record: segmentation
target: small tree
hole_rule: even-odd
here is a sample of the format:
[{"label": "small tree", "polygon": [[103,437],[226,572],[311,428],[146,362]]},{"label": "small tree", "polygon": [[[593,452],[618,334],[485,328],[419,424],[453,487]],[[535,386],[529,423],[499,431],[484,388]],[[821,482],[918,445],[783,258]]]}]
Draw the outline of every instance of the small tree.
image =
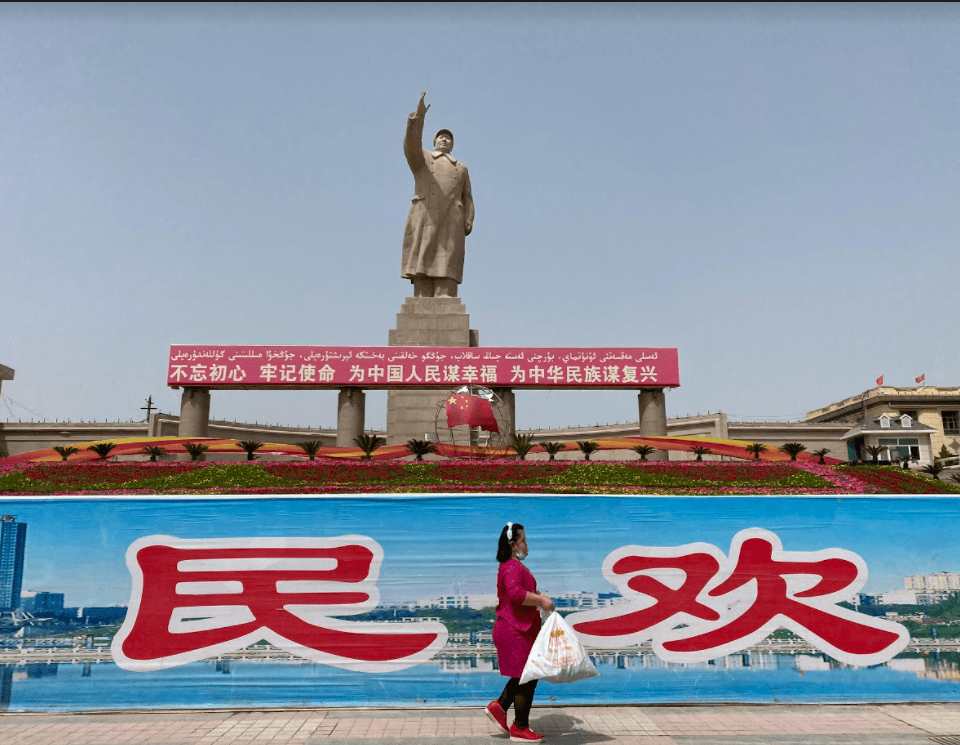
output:
[{"label": "small tree", "polygon": [[691,450],[696,456],[695,462],[702,462],[702,456],[708,454],[712,454],[712,450],[705,446],[695,445],[691,447]]},{"label": "small tree", "polygon": [[592,441],[577,441],[576,444],[582,453],[585,460],[589,461],[591,454],[599,450],[600,446],[598,442]]},{"label": "small tree", "polygon": [[107,442],[103,443],[99,443],[89,446],[87,449],[96,453],[102,461],[106,461],[108,458],[111,451],[115,448],[115,444],[111,442]]},{"label": "small tree", "polygon": [[779,447],[780,452],[784,453],[790,456],[791,461],[796,461],[797,455],[807,450],[806,446],[797,442],[789,442]]},{"label": "small tree", "polygon": [[822,448],[812,452],[812,454],[818,456],[818,460],[819,464],[825,464],[825,456],[830,452],[830,448]]},{"label": "small tree", "polygon": [[190,442],[185,442],[184,447],[186,451],[190,456],[192,461],[199,461],[204,459],[204,453],[209,450],[209,447],[202,443]]},{"label": "small tree", "polygon": [[532,434],[523,434],[515,433],[513,436],[511,447],[515,450],[520,460],[524,460],[529,453],[533,446],[532,440],[533,436]]},{"label": "small tree", "polygon": [[926,473],[932,476],[935,480],[939,480],[939,474],[945,469],[944,464],[938,461],[934,461],[933,463],[923,466],[921,470]]},{"label": "small tree", "polygon": [[954,481],[958,483],[960,483],[960,474],[956,473],[953,473],[950,478]]},{"label": "small tree", "polygon": [[872,458],[872,464],[879,464],[879,455],[887,450],[887,446],[883,445],[870,445],[865,447],[866,451]]},{"label": "small tree", "polygon": [[165,448],[161,446],[144,446],[141,452],[149,457],[149,462],[155,462],[167,454],[167,452]]},{"label": "small tree", "polygon": [[296,443],[294,445],[304,451],[311,461],[315,460],[315,458],[319,450],[322,446],[322,442],[317,440],[307,441]]},{"label": "small tree", "polygon": [[754,455],[754,460],[760,461],[760,454],[766,451],[767,447],[764,443],[755,442],[746,446],[746,450]]},{"label": "small tree", "polygon": [[254,453],[264,445],[264,443],[257,441],[251,441],[246,440],[242,441],[238,441],[238,445],[247,453],[247,460],[252,461],[256,459]]},{"label": "small tree", "polygon": [[387,443],[385,439],[376,435],[370,435],[364,433],[354,438],[354,441],[364,454],[361,458],[363,460],[371,460],[374,452],[380,447]]},{"label": "small tree", "polygon": [[942,444],[939,453],[934,457],[937,459],[941,459],[953,457],[953,453],[947,448],[945,444]]},{"label": "small tree", "polygon": [[648,456],[655,452],[657,448],[647,445],[639,445],[632,448],[633,451],[637,453],[640,457],[640,461],[646,461]]},{"label": "small tree", "polygon": [[415,456],[415,460],[422,461],[424,456],[432,453],[436,453],[437,449],[435,443],[423,440],[411,439],[406,444],[408,451]]},{"label": "small tree", "polygon": [[70,455],[80,452],[79,448],[71,446],[56,446],[52,449],[62,456],[62,461],[67,461]]},{"label": "small tree", "polygon": [[560,442],[551,441],[540,443],[541,445],[549,456],[549,461],[554,461],[556,454],[564,449],[564,443]]}]

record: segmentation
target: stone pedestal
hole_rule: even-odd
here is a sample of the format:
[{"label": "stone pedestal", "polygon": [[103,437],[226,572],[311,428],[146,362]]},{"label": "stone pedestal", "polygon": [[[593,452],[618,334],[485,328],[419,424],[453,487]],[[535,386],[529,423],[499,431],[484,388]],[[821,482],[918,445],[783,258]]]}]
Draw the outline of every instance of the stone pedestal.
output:
[{"label": "stone pedestal", "polygon": [[492,388],[493,393],[498,396],[507,411],[509,418],[509,430],[502,432],[504,444],[508,446],[512,443],[514,435],[516,431],[516,417],[515,392],[509,388]]},{"label": "stone pedestal", "polygon": [[210,389],[194,387],[184,387],[181,402],[181,408],[178,433],[178,437],[207,437],[209,430],[210,404]]},{"label": "stone pedestal", "polygon": [[[639,436],[662,437],[667,436],[667,428],[665,404],[665,397],[663,389],[645,389],[638,394],[639,416]],[[649,461],[669,461],[668,452],[659,450],[647,457]]]},{"label": "stone pedestal", "polygon": [[365,392],[358,388],[347,388],[340,390],[338,398],[338,414],[336,447],[357,447],[354,439],[363,434],[365,411]]},{"label": "stone pedestal", "polygon": [[[397,318],[397,327],[389,331],[389,346],[479,347],[479,333],[469,328],[469,317],[460,298],[452,297],[415,297],[406,299]],[[387,396],[387,445],[401,445],[412,439],[422,440],[435,432],[435,422],[438,405],[447,391],[443,389],[420,391],[389,390]]]}]

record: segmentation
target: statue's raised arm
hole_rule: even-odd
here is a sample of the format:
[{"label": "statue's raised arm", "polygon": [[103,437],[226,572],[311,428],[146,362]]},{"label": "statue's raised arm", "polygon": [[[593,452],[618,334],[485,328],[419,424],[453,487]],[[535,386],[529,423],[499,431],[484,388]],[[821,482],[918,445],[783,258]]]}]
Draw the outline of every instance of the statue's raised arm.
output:
[{"label": "statue's raised arm", "polygon": [[411,171],[415,174],[424,164],[424,159],[422,145],[422,137],[426,113],[430,106],[424,102],[425,96],[425,91],[420,94],[415,112],[411,113],[408,119],[406,133],[404,141],[404,153]]},{"label": "statue's raised arm", "polygon": [[425,103],[425,92],[421,92],[415,111],[408,116],[404,141],[404,153],[415,180],[415,192],[407,220],[403,243],[401,276],[413,282],[415,297],[455,297],[462,279],[466,235],[472,231],[474,219],[474,206],[468,168],[452,156],[454,137],[448,129],[439,130],[433,140],[433,151],[423,149],[422,144],[425,115],[431,105]]}]

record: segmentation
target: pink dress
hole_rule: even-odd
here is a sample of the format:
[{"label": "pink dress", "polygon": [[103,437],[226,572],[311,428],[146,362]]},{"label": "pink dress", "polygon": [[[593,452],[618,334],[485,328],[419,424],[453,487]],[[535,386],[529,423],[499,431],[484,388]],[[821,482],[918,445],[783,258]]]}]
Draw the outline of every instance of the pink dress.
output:
[{"label": "pink dress", "polygon": [[519,678],[541,626],[541,619],[538,607],[521,605],[528,592],[536,593],[536,579],[520,561],[511,558],[500,565],[497,578],[498,605],[496,611],[497,618],[493,631],[493,640],[497,651],[501,675]]}]

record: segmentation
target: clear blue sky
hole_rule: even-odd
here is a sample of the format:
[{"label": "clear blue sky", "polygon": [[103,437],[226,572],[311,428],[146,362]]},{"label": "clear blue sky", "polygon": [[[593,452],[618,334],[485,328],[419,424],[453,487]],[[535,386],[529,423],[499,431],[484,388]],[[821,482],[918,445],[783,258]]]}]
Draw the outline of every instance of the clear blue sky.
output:
[{"label": "clear blue sky", "polygon": [[[16,369],[16,380],[4,384],[0,419],[136,420],[148,394],[166,411],[179,412],[179,392],[164,387],[170,343],[382,345],[411,286],[399,277],[399,253],[413,182],[400,148],[406,116],[427,90],[427,129],[452,128],[456,154],[470,166],[477,211],[460,292],[482,344],[502,346],[670,346],[679,348],[682,387],[667,395],[668,416],[722,410],[734,416],[791,418],[875,384],[911,385],[921,372],[932,385],[960,385],[956,339],[960,174],[960,6],[711,6],[293,6],[5,6],[0,9],[0,363]],[[600,392],[517,395],[518,426],[526,428],[636,420],[635,394]],[[335,392],[213,393],[213,418],[334,426]],[[367,426],[385,425],[385,393],[370,393]]]},{"label": "clear blue sky", "polygon": [[[697,542],[711,543],[727,554],[738,531],[757,526],[778,534],[786,551],[815,551],[837,547],[861,555],[870,570],[865,591],[903,589],[905,575],[960,571],[960,548],[952,528],[960,515],[960,504],[946,497],[872,498],[774,498],[588,497],[499,496],[434,498],[421,496],[363,497],[213,499],[0,499],[4,514],[12,514],[28,525],[23,590],[64,592],[67,606],[126,604],[131,582],[124,558],[129,544],[148,535],[171,535],[183,539],[363,535],[378,541],[385,551],[379,587],[383,601],[396,602],[454,593],[495,593],[497,537],[507,519],[523,524],[528,531],[531,554],[527,562],[543,591],[556,596],[568,591],[614,592],[602,574],[602,562],[611,551],[627,545],[676,546]],[[580,540],[569,541],[574,524]]]}]

